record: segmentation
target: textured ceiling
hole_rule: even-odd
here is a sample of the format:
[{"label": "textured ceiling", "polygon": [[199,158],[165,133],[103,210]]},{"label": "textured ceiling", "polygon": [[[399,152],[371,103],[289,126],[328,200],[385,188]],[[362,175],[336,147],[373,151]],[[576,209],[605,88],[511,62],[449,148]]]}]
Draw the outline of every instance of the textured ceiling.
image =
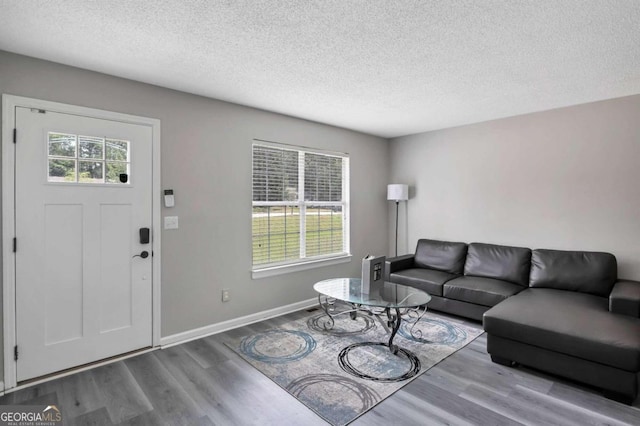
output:
[{"label": "textured ceiling", "polygon": [[236,1],[120,0],[0,0],[0,49],[329,124],[386,137],[392,137],[593,101],[640,93],[640,0],[452,0],[448,1],[388,0],[240,0]]}]

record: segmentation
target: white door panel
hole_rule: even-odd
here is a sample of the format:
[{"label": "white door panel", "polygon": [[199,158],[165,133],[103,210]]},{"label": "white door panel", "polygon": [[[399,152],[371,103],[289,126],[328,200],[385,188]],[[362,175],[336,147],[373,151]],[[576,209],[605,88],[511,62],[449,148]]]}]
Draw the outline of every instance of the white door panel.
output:
[{"label": "white door panel", "polygon": [[[42,256],[44,261],[43,268],[43,291],[41,300],[43,304],[45,323],[44,343],[48,346],[83,338],[83,260],[82,256],[83,240],[83,206],[79,204],[50,204],[44,206],[44,242]],[[32,264],[31,269],[38,266]]]},{"label": "white door panel", "polygon": [[[16,126],[20,136],[16,148],[16,234],[18,245],[16,256],[16,331],[19,356],[17,363],[17,380],[22,381],[152,345],[152,255],[145,259],[134,256],[145,250],[151,253],[151,244],[140,244],[138,229],[152,225],[152,132],[151,127],[47,111],[43,113],[25,108],[16,108]],[[128,183],[95,183],[102,175],[111,180],[128,167]],[[72,135],[58,145],[57,138],[50,144],[50,132]],[[88,179],[91,183],[75,182],[77,173],[78,180]]]},{"label": "white door panel", "polygon": [[[100,293],[99,297],[100,307],[100,333],[112,331],[132,326],[131,291],[131,281],[132,273],[130,265],[131,251],[127,245],[132,227],[132,206],[120,204],[101,204],[100,209],[100,253],[113,253],[113,256],[100,256]],[[122,265],[128,265],[124,269]]]}]

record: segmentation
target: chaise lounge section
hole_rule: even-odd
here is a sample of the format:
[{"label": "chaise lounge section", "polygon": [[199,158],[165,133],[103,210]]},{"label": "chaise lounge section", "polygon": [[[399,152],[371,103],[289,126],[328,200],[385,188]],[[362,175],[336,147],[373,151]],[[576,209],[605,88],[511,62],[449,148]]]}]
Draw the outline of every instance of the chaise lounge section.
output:
[{"label": "chaise lounge section", "polygon": [[545,250],[533,250],[529,288],[497,305],[485,313],[483,322],[487,337],[487,349],[494,361],[506,365],[519,363],[602,388],[606,397],[630,404],[636,398],[638,391],[640,364],[640,282],[618,281],[616,259],[609,253],[575,252]]},{"label": "chaise lounge section", "polygon": [[606,397],[630,404],[637,398],[640,381],[640,282],[617,279],[617,259],[610,253],[535,249],[485,244],[419,240],[415,254],[387,260],[386,279],[425,290],[433,296],[428,308],[483,321],[484,328],[487,333],[487,350],[495,363],[512,366],[522,364],[602,388]]}]

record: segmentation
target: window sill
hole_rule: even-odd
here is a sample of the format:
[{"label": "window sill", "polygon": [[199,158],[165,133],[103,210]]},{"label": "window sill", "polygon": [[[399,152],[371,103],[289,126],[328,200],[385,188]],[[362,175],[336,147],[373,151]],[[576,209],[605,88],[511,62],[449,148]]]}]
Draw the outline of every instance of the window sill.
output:
[{"label": "window sill", "polygon": [[307,270],[320,267],[338,264],[347,263],[351,261],[352,255],[348,254],[335,257],[312,260],[293,264],[275,266],[252,270],[252,279],[257,279],[280,275],[295,272]]}]

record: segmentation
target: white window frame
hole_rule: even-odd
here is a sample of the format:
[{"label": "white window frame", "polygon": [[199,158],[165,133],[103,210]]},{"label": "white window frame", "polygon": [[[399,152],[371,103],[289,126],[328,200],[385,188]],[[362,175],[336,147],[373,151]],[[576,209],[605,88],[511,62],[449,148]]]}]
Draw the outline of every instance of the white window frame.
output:
[{"label": "white window frame", "polygon": [[[306,232],[300,231],[300,255],[299,259],[256,265],[252,265],[252,278],[256,279],[331,265],[350,262],[352,257],[350,250],[350,212],[349,155],[345,153],[316,149],[302,146],[292,145],[254,139],[251,149],[252,160],[255,145],[271,148],[297,151],[299,156],[298,166],[299,170],[298,181],[298,201],[253,201],[253,186],[252,190],[252,213],[254,207],[283,206],[299,207],[300,227],[301,231],[306,229],[306,207],[311,206],[330,206],[341,205],[343,214],[343,252],[322,256],[306,257]],[[304,201],[304,164],[303,157],[305,153],[339,157],[343,159],[342,164],[342,202],[313,201]],[[252,183],[253,181],[253,164],[252,166]],[[252,263],[253,261],[253,247],[252,249]]]}]

